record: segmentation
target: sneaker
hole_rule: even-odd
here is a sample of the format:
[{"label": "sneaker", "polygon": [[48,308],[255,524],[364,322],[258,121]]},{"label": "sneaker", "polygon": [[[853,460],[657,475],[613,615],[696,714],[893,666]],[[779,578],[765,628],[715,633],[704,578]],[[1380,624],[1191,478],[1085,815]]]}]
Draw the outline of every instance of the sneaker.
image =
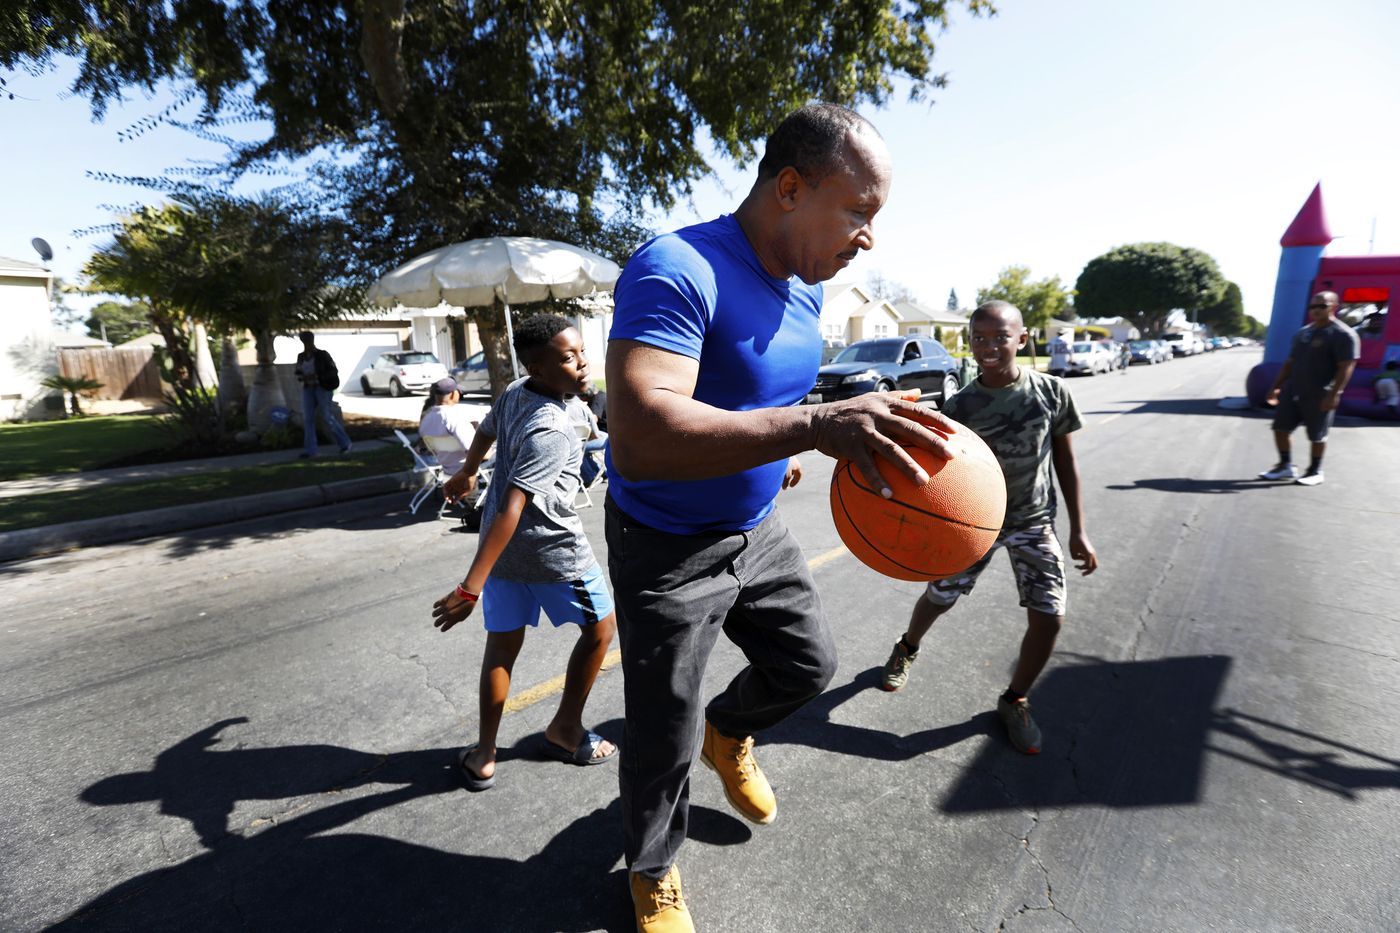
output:
[{"label": "sneaker", "polygon": [[683,897],[678,869],[673,865],[662,879],[654,880],[638,873],[630,874],[630,885],[638,933],[694,933],[694,926]]},{"label": "sneaker", "polygon": [[1041,745],[1041,731],[1030,714],[1030,705],[1025,698],[1013,703],[999,697],[997,705],[997,713],[1006,729],[1012,745],[1020,752],[1030,755],[1039,754]]},{"label": "sneaker", "polygon": [[776,815],[776,799],[770,785],[753,756],[753,737],[731,739],[719,733],[707,720],[700,756],[701,761],[719,775],[729,802],[743,816],[753,822],[761,824],[771,823]]},{"label": "sneaker", "polygon": [[1311,486],[1321,485],[1324,481],[1324,475],[1322,469],[1310,469],[1301,476],[1296,478],[1294,481],[1298,485]]},{"label": "sneaker", "polygon": [[1295,465],[1291,463],[1280,463],[1268,470],[1258,474],[1258,479],[1269,480],[1290,480],[1298,478],[1298,471]]},{"label": "sneaker", "polygon": [[901,637],[896,644],[883,669],[881,684],[883,690],[891,692],[901,689],[907,682],[911,667],[918,656],[917,652],[909,653]]}]

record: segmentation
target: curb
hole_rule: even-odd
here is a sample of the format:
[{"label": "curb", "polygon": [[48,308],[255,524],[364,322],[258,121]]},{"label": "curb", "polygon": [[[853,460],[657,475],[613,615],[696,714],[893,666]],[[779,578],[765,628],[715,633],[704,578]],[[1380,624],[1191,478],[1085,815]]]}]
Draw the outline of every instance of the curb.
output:
[{"label": "curb", "polygon": [[13,561],[81,547],[107,544],[240,521],[295,510],[307,509],[410,489],[422,481],[413,470],[187,505],[183,505],[0,533],[0,562]]}]

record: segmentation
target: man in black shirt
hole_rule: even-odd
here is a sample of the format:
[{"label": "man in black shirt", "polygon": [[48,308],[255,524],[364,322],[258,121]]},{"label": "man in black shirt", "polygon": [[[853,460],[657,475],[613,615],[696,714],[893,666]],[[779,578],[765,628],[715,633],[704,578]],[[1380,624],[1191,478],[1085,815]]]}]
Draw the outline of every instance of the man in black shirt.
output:
[{"label": "man in black shirt", "polygon": [[[1278,374],[1267,400],[1268,405],[1278,408],[1272,425],[1280,460],[1275,466],[1259,474],[1259,478],[1269,480],[1292,480],[1298,484],[1312,486],[1323,482],[1322,461],[1327,436],[1341,395],[1354,370],[1359,350],[1359,337],[1353,329],[1336,319],[1339,298],[1333,291],[1320,291],[1312,297],[1308,306],[1310,321],[1294,336],[1289,356]],[[1290,434],[1300,424],[1304,425],[1311,444],[1311,462],[1307,471],[1300,477],[1291,460]]]}]

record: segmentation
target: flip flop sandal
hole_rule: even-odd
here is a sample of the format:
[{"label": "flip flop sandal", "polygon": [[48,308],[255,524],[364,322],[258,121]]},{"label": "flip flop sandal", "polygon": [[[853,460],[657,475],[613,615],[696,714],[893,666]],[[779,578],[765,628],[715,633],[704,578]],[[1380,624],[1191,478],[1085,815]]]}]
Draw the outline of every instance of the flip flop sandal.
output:
[{"label": "flip flop sandal", "polygon": [[612,759],[617,753],[616,744],[609,754],[599,757],[593,757],[605,739],[591,731],[586,731],[585,736],[576,749],[571,752],[546,739],[545,744],[547,756],[553,759],[578,766],[588,766],[599,765]]},{"label": "flip flop sandal", "polygon": [[465,748],[459,755],[457,767],[467,790],[473,792],[478,792],[486,790],[492,787],[495,781],[495,774],[488,777],[482,777],[473,772],[466,763],[466,757],[479,746],[476,743]]}]

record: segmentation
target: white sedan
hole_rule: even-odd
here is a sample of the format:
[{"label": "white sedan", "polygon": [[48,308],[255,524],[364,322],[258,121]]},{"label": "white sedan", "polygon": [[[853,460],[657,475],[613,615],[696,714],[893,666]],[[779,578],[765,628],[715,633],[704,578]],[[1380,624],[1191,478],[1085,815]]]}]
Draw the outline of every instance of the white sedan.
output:
[{"label": "white sedan", "polygon": [[1109,373],[1116,367],[1116,360],[1107,347],[1101,343],[1093,341],[1081,341],[1073,344],[1068,359],[1068,372],[1086,375],[1094,375],[1100,372]]},{"label": "white sedan", "polygon": [[392,396],[399,397],[414,391],[426,391],[432,384],[449,375],[447,369],[432,352],[421,351],[398,351],[381,354],[370,368],[366,369],[359,379],[364,396],[372,395],[377,391],[385,391]]}]

